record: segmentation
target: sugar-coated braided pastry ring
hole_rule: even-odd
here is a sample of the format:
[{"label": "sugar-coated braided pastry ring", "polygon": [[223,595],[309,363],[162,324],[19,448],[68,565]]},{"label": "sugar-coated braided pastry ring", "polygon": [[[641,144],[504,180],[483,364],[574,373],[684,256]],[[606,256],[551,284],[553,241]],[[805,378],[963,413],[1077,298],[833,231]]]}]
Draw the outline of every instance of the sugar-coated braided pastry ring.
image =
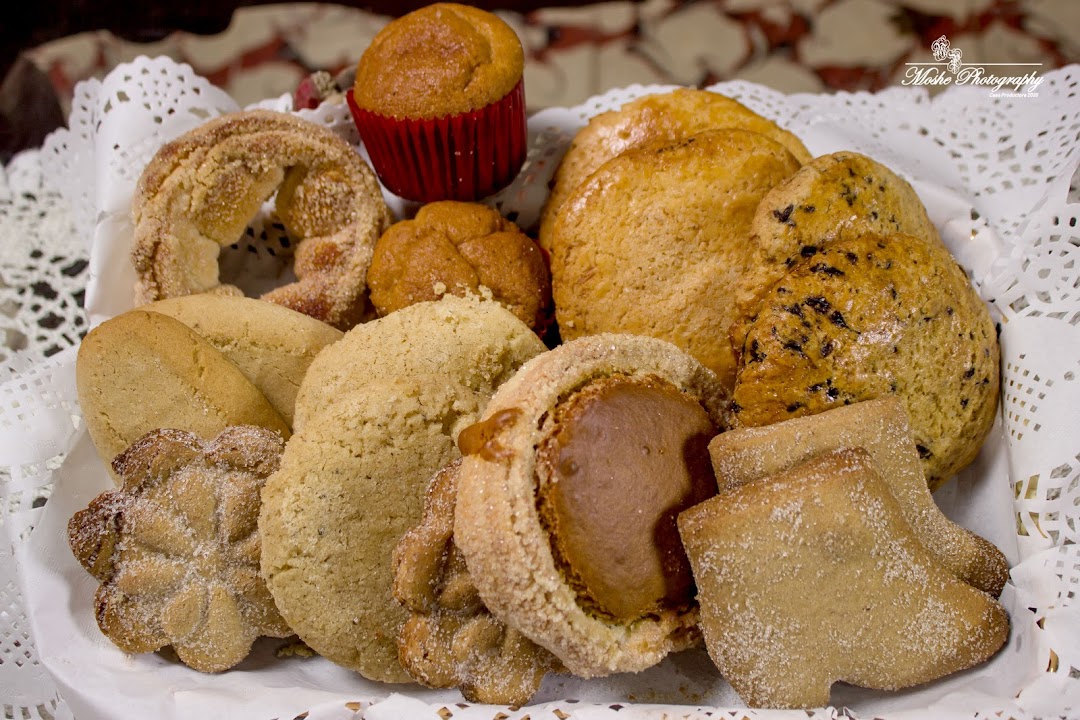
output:
[{"label": "sugar-coated braided pastry ring", "polygon": [[136,295],[139,303],[203,292],[241,293],[240,289],[220,282],[218,260],[221,248],[236,242],[260,207],[276,190],[276,212],[290,234],[300,239],[293,262],[297,281],[266,293],[261,298],[288,307],[347,330],[364,316],[367,303],[366,275],[376,241],[392,220],[373,172],[356,150],[330,130],[291,115],[263,109],[228,114],[211,120],[162,147],[147,166],[138,184],[132,206],[135,234],[132,258],[138,276]]}]

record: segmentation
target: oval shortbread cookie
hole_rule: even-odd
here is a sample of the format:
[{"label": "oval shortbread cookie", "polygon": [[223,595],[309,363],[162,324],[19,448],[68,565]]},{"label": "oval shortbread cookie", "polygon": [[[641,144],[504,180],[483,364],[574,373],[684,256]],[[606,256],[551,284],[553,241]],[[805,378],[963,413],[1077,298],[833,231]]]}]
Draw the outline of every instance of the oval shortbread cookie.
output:
[{"label": "oval shortbread cookie", "polygon": [[245,297],[203,293],[157,301],[140,308],[173,317],[194,330],[233,363],[266,397],[286,422],[292,426],[296,395],[306,371],[320,350],[344,336],[341,331],[321,321],[283,306]]},{"label": "oval shortbread cookie", "polygon": [[106,321],[87,334],[80,347],[76,367],[78,398],[88,429],[99,454],[107,463],[148,431],[163,428],[186,430],[209,440],[231,425],[257,425],[289,438],[289,427],[263,394],[236,367],[203,338],[178,320],[159,313],[133,310]]}]

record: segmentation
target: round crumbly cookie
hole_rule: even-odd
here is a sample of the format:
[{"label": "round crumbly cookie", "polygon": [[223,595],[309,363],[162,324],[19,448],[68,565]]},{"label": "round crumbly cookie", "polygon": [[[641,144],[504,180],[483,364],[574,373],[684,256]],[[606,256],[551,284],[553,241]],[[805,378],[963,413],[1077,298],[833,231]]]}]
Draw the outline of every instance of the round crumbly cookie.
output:
[{"label": "round crumbly cookie", "polygon": [[261,391],[289,426],[292,426],[296,395],[307,369],[320,350],[343,337],[342,332],[321,321],[279,305],[245,297],[209,294],[205,293],[158,301],[140,309],[167,315],[185,324],[206,340],[240,369],[244,376]]},{"label": "round crumbly cookie", "polygon": [[635,333],[672,341],[714,371],[729,388],[734,381],[735,360],[728,334],[735,317],[734,290],[749,258],[750,223],[759,202],[768,191],[798,169],[799,163],[785,148],[763,135],[737,129],[702,132],[669,147],[631,150],[610,161],[573,192],[561,208],[553,234],[552,279],[558,325],[565,340],[602,332]]},{"label": "round crumbly cookie", "polygon": [[221,284],[218,263],[219,249],[236,242],[263,203],[273,196],[278,217],[294,238],[300,238],[292,265],[298,281],[267,292],[262,298],[303,312],[345,330],[363,319],[367,306],[365,278],[375,242],[392,219],[373,171],[351,145],[325,127],[289,114],[263,110],[250,110],[217,117],[163,146],[150,161],[140,178],[131,206],[135,229],[132,260],[137,275],[136,298],[139,303],[209,291],[240,294],[236,287]]},{"label": "round crumbly cookie", "polygon": [[668,93],[646,96],[623,105],[620,109],[595,116],[578,132],[562,160],[553,179],[552,191],[542,211],[539,238],[540,246],[550,251],[555,218],[560,206],[575,189],[607,161],[628,150],[654,144],[671,144],[708,129],[741,129],[763,134],[786,147],[799,162],[808,162],[812,156],[797,137],[733,99],[710,91],[682,88]]},{"label": "round crumbly cookie", "polygon": [[542,253],[535,243],[496,210],[478,203],[442,201],[425,204],[412,219],[396,223],[382,235],[376,245],[367,278],[373,304],[381,316],[417,302],[437,299],[446,293],[462,296],[468,294],[489,295],[512,311],[517,317],[541,334],[550,320],[551,292],[550,273]]},{"label": "round crumbly cookie", "polygon": [[[762,295],[795,263],[812,255],[829,243],[855,235],[869,233],[885,236],[901,233],[940,243],[940,238],[921,200],[910,185],[881,163],[858,153],[844,151],[814,158],[783,183],[772,189],[759,204],[752,223],[752,259],[741,280],[737,300],[742,317],[752,316]],[[743,337],[733,337],[734,346],[740,347]]]},{"label": "round crumbly cookie", "polygon": [[934,489],[973,460],[994,421],[999,385],[999,350],[994,324],[984,303],[974,291],[964,271],[941,244],[902,234],[883,238],[868,234],[834,242],[792,268],[764,297],[758,314],[748,322],[734,394],[736,422],[743,426],[759,426],[893,393],[903,401],[928,483]]},{"label": "round crumbly cookie", "polygon": [[727,394],[710,371],[671,343],[640,336],[604,334],[571,341],[530,361],[494,395],[480,422],[458,436],[465,455],[460,472],[454,536],[484,603],[496,617],[551,652],[575,675],[589,677],[642,670],[696,641],[697,613],[689,583],[689,568],[673,533],[676,511],[716,492],[714,475],[699,443],[727,426]]},{"label": "round crumbly cookie", "polygon": [[438,302],[419,303],[358,327],[319,354],[306,375],[297,399],[294,435],[286,447],[280,471],[266,481],[259,524],[263,539],[262,569],[279,610],[297,634],[318,653],[373,680],[404,683],[410,679],[398,661],[396,639],[408,613],[392,598],[392,552],[402,535],[420,520],[426,487],[433,474],[458,454],[454,443],[457,433],[476,419],[496,387],[513,374],[520,364],[545,349],[534,333],[499,304],[446,297]]},{"label": "round crumbly cookie", "polygon": [[152,429],[171,428],[189,431],[204,439],[211,439],[231,425],[256,425],[278,433],[283,438],[289,438],[289,426],[260,391],[235,366],[203,338],[178,320],[159,313],[133,310],[106,321],[89,332],[80,345],[76,365],[77,393],[87,428],[100,456],[108,465],[114,457]]}]

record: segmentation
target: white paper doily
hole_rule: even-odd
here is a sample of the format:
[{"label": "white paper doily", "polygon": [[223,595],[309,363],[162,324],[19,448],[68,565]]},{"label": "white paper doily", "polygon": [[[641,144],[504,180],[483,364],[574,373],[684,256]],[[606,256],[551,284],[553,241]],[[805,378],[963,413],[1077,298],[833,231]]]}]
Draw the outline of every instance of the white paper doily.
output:
[{"label": "white paper doily", "polygon": [[[875,157],[912,181],[945,239],[1001,319],[1003,394],[1000,424],[979,461],[937,498],[951,516],[999,544],[1014,563],[1013,582],[1002,596],[1015,625],[1008,646],[987,668],[892,697],[841,687],[833,693],[839,707],[814,712],[813,717],[1056,717],[1080,712],[1080,612],[1075,601],[1080,579],[1080,338],[1080,215],[1075,184],[1080,155],[1080,67],[1047,73],[1036,98],[991,98],[983,88],[952,88],[932,100],[921,90],[900,88],[873,95],[787,96],[742,81],[715,86],[796,133],[815,154],[850,148]],[[48,358],[32,354],[0,389],[0,464],[10,469],[0,488],[5,544],[0,553],[0,702],[11,717],[68,716],[45,667],[79,717],[289,717],[307,710],[307,718],[548,718],[704,717],[806,718],[805,712],[728,711],[698,706],[702,702],[736,702],[711,679],[701,653],[673,659],[655,672],[596,683],[551,678],[534,705],[516,712],[463,704],[456,693],[378,686],[318,660],[273,661],[264,654],[225,675],[203,676],[155,656],[125,657],[100,638],[88,609],[93,582],[75,563],[62,536],[67,517],[109,482],[79,425],[74,383],[74,352],[68,348]],[[0,218],[9,243],[0,245],[0,276],[17,299],[43,277],[56,297],[11,308],[12,294],[0,294],[8,317],[25,324],[23,306],[53,313],[57,348],[73,346],[83,326],[68,302],[86,284],[86,306],[92,323],[131,307],[128,208],[135,179],[159,144],[236,105],[192,70],[168,60],[141,58],[78,88],[69,130],[53,134],[41,152],[20,157],[0,178]],[[526,228],[534,223],[552,172],[573,133],[592,115],[658,88],[629,87],[605,94],[577,108],[545,110],[530,120],[532,147],[526,168],[514,184],[491,201]],[[342,106],[303,113],[357,140]],[[89,262],[70,276],[53,257]],[[283,98],[262,105],[285,110],[289,100]],[[60,195],[70,204],[70,215],[59,208]]]}]

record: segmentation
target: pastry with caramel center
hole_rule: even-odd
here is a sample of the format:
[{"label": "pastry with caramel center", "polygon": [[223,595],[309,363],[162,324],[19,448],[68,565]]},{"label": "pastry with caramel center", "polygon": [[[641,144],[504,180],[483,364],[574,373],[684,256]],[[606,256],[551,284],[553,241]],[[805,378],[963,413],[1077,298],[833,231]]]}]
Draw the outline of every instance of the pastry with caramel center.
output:
[{"label": "pastry with caramel center", "polygon": [[460,472],[454,536],[485,605],[495,617],[554,654],[572,674],[587,678],[642,670],[699,640],[693,583],[674,523],[678,513],[717,492],[706,449],[710,439],[728,424],[729,397],[714,373],[671,343],[642,336],[602,334],[571,341],[528,362],[495,393],[480,422],[464,430],[457,440],[464,457]]},{"label": "pastry with caramel center", "polygon": [[554,555],[577,592],[581,603],[593,612],[626,622],[668,608],[686,608],[692,601],[694,588],[689,565],[678,538],[675,519],[678,512],[714,495],[716,486],[706,446],[716,430],[705,409],[670,383],[653,376],[639,380],[617,375],[591,382],[557,407],[554,430],[540,449],[541,477],[547,477],[539,498],[540,517],[550,533]]}]

